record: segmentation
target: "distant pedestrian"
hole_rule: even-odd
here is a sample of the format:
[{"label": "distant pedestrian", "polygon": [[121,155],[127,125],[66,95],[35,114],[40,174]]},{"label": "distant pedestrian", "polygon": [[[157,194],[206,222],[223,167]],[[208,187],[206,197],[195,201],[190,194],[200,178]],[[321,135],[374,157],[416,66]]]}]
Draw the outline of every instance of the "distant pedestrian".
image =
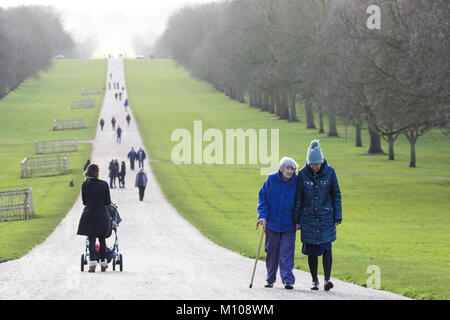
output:
[{"label": "distant pedestrian", "polygon": [[110,81],[112,78],[112,73],[110,73]]},{"label": "distant pedestrian", "polygon": [[124,103],[125,110],[126,112],[129,105],[128,99],[126,99]]},{"label": "distant pedestrian", "polygon": [[118,93],[116,91],[115,95],[115,99],[116,101],[118,97]]},{"label": "distant pedestrian", "polygon": [[113,131],[115,131],[115,127],[116,121],[115,117],[113,116],[111,120],[112,126]]},{"label": "distant pedestrian", "polygon": [[120,125],[119,125],[116,131],[117,137],[117,143],[121,143],[121,139],[122,129],[120,127]]},{"label": "distant pedestrian", "polygon": [[109,82],[108,87],[109,91],[111,88],[111,82]]},{"label": "distant pedestrian", "polygon": [[121,164],[121,169],[119,173],[119,188],[125,188],[125,182],[126,168],[125,161],[122,161]]},{"label": "distant pedestrian", "polygon": [[136,176],[135,187],[138,187],[139,189],[139,201],[143,201],[143,199],[147,182],[147,176],[143,169],[141,168]]},{"label": "distant pedestrian", "polygon": [[129,113],[128,112],[126,119],[126,120],[128,124],[129,127],[130,123],[131,117]]},{"label": "distant pedestrian", "polygon": [[103,131],[103,129],[105,122],[103,118],[101,118],[100,122],[99,122],[101,127],[101,131]]},{"label": "distant pedestrian", "polygon": [[139,147],[139,151],[137,153],[137,157],[139,168],[144,168],[144,160],[146,159],[146,155],[144,151],[140,148]]},{"label": "distant pedestrian", "polygon": [[119,82],[116,82],[117,89],[121,88],[119,86]]},{"label": "distant pedestrian", "polygon": [[125,89],[123,85],[122,87],[122,92],[124,92],[124,88]]},{"label": "distant pedestrian", "polygon": [[119,178],[120,166],[117,159],[115,159],[113,163],[114,169],[114,186],[116,186],[116,179],[118,179]]},{"label": "distant pedestrian", "polygon": [[86,171],[87,167],[89,166],[91,162],[90,163],[90,159],[87,159],[87,160],[83,167],[83,172]]},{"label": "distant pedestrian", "polygon": [[132,147],[130,152],[128,153],[127,158],[131,159],[130,160],[130,170],[133,171],[134,171],[134,165],[136,158],[137,154],[134,149],[134,147]]},{"label": "distant pedestrian", "polygon": [[121,102],[122,98],[122,92],[119,92],[119,99]]},{"label": "distant pedestrian", "polygon": [[[115,188],[114,173],[114,160],[112,159],[109,163],[109,171],[110,185],[110,189]],[[114,186],[113,184],[114,181]]]}]

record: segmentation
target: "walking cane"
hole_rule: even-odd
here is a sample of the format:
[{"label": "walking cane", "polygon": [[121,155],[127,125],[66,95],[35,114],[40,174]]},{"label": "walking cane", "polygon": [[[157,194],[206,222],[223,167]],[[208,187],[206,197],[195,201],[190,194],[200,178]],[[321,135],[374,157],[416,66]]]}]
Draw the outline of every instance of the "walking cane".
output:
[{"label": "walking cane", "polygon": [[[261,237],[260,235],[259,245],[257,250],[256,259],[255,257],[255,262],[251,279],[251,284],[250,282],[249,288],[252,288],[254,277],[256,269],[257,262],[259,257],[261,245],[265,230],[265,226],[263,224],[262,228]],[[257,229],[258,227],[258,223],[256,227]]]}]

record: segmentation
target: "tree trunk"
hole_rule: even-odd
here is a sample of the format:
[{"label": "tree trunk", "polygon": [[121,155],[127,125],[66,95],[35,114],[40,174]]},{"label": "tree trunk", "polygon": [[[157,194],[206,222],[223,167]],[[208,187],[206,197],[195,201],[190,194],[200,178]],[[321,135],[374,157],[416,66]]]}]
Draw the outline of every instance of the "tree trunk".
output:
[{"label": "tree trunk", "polygon": [[297,122],[299,121],[296,115],[296,94],[291,94],[290,97],[290,111],[289,122]]},{"label": "tree trunk", "polygon": [[273,114],[274,112],[275,114],[275,93],[271,93],[270,96],[269,112]]},{"label": "tree trunk", "polygon": [[387,137],[389,149],[388,154],[388,160],[394,160],[394,143],[395,139],[390,135]]},{"label": "tree trunk", "polygon": [[414,139],[410,141],[410,162],[409,167],[416,167],[416,156],[415,147],[416,139],[415,141]]},{"label": "tree trunk", "polygon": [[285,120],[289,119],[289,115],[288,100],[288,96],[287,92],[283,91],[280,95],[280,119]]},{"label": "tree trunk", "polygon": [[321,109],[319,111],[319,133],[324,133],[323,117],[323,113]]},{"label": "tree trunk", "polygon": [[334,137],[338,136],[337,128],[336,123],[336,113],[334,107],[330,107],[329,109],[328,116],[328,125],[329,123],[328,136],[330,137]]},{"label": "tree trunk", "polygon": [[281,114],[280,101],[280,94],[277,90],[277,92],[275,92],[275,112],[279,118]]},{"label": "tree trunk", "polygon": [[370,146],[368,152],[368,154],[385,154],[381,147],[381,141],[378,132],[370,126],[369,125],[370,142]]},{"label": "tree trunk", "polygon": [[363,125],[359,124],[355,126],[355,140],[356,147],[362,147],[362,134],[361,136],[362,130],[362,126]]},{"label": "tree trunk", "polygon": [[309,129],[316,129],[314,122],[314,112],[313,108],[312,99],[311,98],[307,96],[305,99],[305,104],[306,122],[306,128]]},{"label": "tree trunk", "polygon": [[264,103],[263,110],[265,111],[269,111],[270,109],[270,97],[268,93],[264,93]]}]

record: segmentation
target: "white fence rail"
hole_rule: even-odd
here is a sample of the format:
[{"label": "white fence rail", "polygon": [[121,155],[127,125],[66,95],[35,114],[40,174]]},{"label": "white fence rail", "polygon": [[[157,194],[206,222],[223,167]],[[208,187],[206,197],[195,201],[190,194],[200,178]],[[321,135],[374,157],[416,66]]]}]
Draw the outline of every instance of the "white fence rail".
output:
[{"label": "white fence rail", "polygon": [[40,176],[47,176],[63,174],[67,174],[69,169],[69,159],[68,155],[64,154],[55,154],[57,155],[52,155],[32,157],[27,157],[22,160],[21,165],[21,178],[26,178]]},{"label": "white fence rail", "polygon": [[73,109],[86,108],[90,108],[94,107],[95,103],[96,102],[92,99],[82,99],[78,101],[71,102],[71,108]]},{"label": "white fence rail", "polygon": [[82,88],[82,90],[81,94],[84,95],[93,95],[100,94],[104,91],[100,88]]},{"label": "white fence rail", "polygon": [[31,188],[28,189],[4,191],[0,191],[0,221],[26,220],[31,218],[34,214],[33,196],[33,192]]},{"label": "white fence rail", "polygon": [[86,122],[85,118],[78,118],[76,119],[55,119],[53,122],[53,130],[66,130],[79,129],[86,128]]},{"label": "white fence rail", "polygon": [[67,152],[77,152],[77,139],[65,139],[63,140],[40,140],[36,141],[35,146],[35,150],[36,154],[62,153]]}]

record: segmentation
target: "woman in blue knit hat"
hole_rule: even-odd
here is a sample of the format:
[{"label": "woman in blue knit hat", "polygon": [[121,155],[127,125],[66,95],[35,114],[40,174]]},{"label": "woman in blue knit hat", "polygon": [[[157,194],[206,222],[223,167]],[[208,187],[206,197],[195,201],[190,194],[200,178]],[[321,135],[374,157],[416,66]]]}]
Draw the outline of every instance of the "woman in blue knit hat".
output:
[{"label": "woman in blue knit hat", "polygon": [[327,162],[324,158],[318,140],[313,140],[308,148],[306,164],[298,173],[298,184],[297,188],[294,212],[294,220],[301,232],[302,249],[302,253],[308,256],[308,262],[312,278],[311,290],[319,290],[319,283],[317,274],[318,264],[318,256],[323,256],[324,279],[325,279],[324,288],[326,292],[334,286],[330,280],[332,263],[332,243],[336,238],[336,226],[340,224],[342,220],[342,216],[341,193],[335,171]]}]

